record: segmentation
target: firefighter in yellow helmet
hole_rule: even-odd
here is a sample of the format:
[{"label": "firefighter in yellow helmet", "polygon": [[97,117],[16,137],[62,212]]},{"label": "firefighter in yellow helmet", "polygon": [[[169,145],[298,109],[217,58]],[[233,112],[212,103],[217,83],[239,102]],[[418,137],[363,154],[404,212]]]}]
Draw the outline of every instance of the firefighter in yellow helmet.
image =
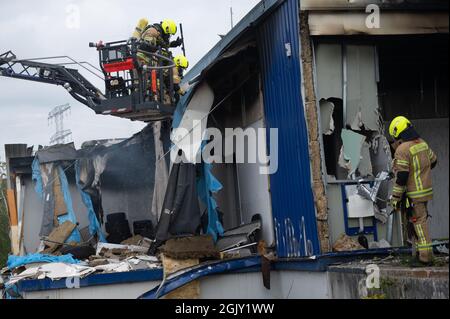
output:
[{"label": "firefighter in yellow helmet", "polygon": [[182,45],[182,40],[179,36],[175,41],[170,41],[171,36],[175,35],[177,32],[177,24],[173,20],[167,19],[159,23],[150,25],[148,24],[148,20],[142,18],[138,23],[138,24],[132,36],[134,38],[141,42],[140,49],[149,52],[156,52],[160,48],[167,51],[171,48],[175,48]]},{"label": "firefighter in yellow helmet", "polygon": [[[182,45],[183,40],[179,37],[174,41],[170,41],[170,38],[177,33],[177,24],[172,20],[168,19],[156,24],[149,24],[148,20],[144,18],[139,20],[131,38],[138,41],[139,44],[138,49],[140,50],[137,54],[138,61],[141,66],[147,65],[148,66],[158,66],[158,60],[147,53],[154,53],[160,49],[162,50],[161,54],[167,57],[171,57],[170,48],[174,48]],[[150,76],[149,72],[145,72],[143,80],[148,83],[147,87],[150,86],[149,80]],[[162,61],[163,65],[167,65],[167,61]],[[137,76],[137,71],[133,71],[136,78]]]},{"label": "firefighter in yellow helmet", "polygon": [[[186,93],[185,91],[180,85],[184,75],[184,71],[189,67],[189,62],[187,58],[183,55],[178,55],[172,60],[174,61],[174,65],[172,73],[173,81],[174,99],[174,103],[177,104],[180,98],[180,96],[184,95]],[[169,79],[170,78],[166,77],[166,85],[168,88],[169,84]]]},{"label": "firefighter in yellow helmet", "polygon": [[437,158],[434,152],[424,140],[418,134],[409,120],[402,116],[394,118],[389,128],[389,133],[395,141],[394,171],[395,175],[395,183],[393,189],[391,201],[391,205],[395,210],[399,210],[403,207],[411,213],[408,216],[408,222],[412,229],[412,235],[413,251],[418,252],[419,256],[419,260],[423,263],[431,263],[433,256],[432,245],[428,225],[428,217],[427,204],[433,197],[433,193],[431,171],[437,164]]},{"label": "firefighter in yellow helmet", "polygon": [[137,25],[132,35],[132,38],[136,40],[138,40],[141,38],[142,34],[145,29],[149,24],[149,21],[145,18],[143,18],[139,20]]}]

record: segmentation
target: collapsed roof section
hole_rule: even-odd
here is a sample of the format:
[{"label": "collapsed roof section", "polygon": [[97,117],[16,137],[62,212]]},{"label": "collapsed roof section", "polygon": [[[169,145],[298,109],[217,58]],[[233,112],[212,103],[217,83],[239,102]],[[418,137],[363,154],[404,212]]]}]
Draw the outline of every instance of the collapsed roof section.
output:
[{"label": "collapsed roof section", "polygon": [[[157,223],[162,199],[160,194],[164,194],[165,190],[164,181],[154,172],[161,172],[155,167],[164,163],[167,171],[167,157],[161,161],[157,161],[168,148],[169,125],[163,124],[160,128],[159,143],[154,142],[154,128],[151,124],[141,132],[126,140],[114,140],[85,142],[80,150],[76,150],[73,144],[61,145],[40,149],[35,156],[22,157],[29,154],[12,152],[13,148],[8,146],[6,154],[9,167],[10,187],[16,195],[18,220],[21,225],[17,237],[16,254],[36,251],[42,238],[48,236],[58,227],[63,225],[67,220],[60,220],[60,216],[68,217],[72,224],[77,225],[71,232],[81,232],[69,240],[77,242],[85,241],[94,236],[104,241],[102,226],[111,214],[124,212],[131,226],[145,220],[154,225]],[[162,148],[158,153],[155,145]],[[89,233],[86,238],[84,229]],[[58,219],[52,218],[58,215]]]}]

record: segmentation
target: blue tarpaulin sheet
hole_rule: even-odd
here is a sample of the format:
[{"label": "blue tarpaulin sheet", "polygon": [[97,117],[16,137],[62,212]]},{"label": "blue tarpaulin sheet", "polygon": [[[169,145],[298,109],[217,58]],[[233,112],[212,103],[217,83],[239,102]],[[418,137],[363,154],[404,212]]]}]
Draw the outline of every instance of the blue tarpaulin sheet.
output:
[{"label": "blue tarpaulin sheet", "polygon": [[37,157],[34,158],[32,165],[32,180],[34,181],[35,185],[35,191],[41,200],[42,198],[43,200],[43,185],[41,173],[40,169],[40,165],[39,161]]},{"label": "blue tarpaulin sheet", "polygon": [[[202,163],[201,175],[198,179],[197,184],[197,189],[199,196],[203,203],[207,206],[208,218],[208,222],[207,229],[204,230],[206,234],[212,235],[215,241],[217,241],[218,235],[223,236],[224,230],[222,225],[219,220],[218,216],[217,207],[218,209],[217,202],[212,195],[220,191],[223,187],[222,185],[212,173],[212,165],[207,163]],[[205,148],[206,143],[203,143],[202,150],[204,146]]]},{"label": "blue tarpaulin sheet", "polygon": [[[62,167],[58,165],[57,169],[58,169],[64,200],[68,211],[67,214],[57,217],[60,225],[67,221],[74,223],[72,224],[77,224],[76,216],[73,209],[73,205],[68,182],[65,172]],[[69,237],[66,242],[81,242],[81,236],[77,227]]]},{"label": "blue tarpaulin sheet", "polygon": [[81,262],[73,258],[73,255],[70,254],[61,256],[56,256],[40,254],[36,253],[37,254],[31,254],[24,256],[17,256],[9,255],[7,263],[7,267],[11,270],[24,265],[35,263],[54,263],[58,262],[61,263],[74,264],[78,264]]},{"label": "blue tarpaulin sheet", "polygon": [[89,231],[91,236],[97,235],[100,242],[107,242],[103,233],[99,222],[96,215],[93,207],[92,200],[89,194],[83,191],[82,187],[80,185],[80,172],[79,161],[76,161],[75,168],[76,176],[76,180],[77,186],[81,196],[81,198],[88,211],[89,225]]},{"label": "blue tarpaulin sheet", "polygon": [[[59,224],[62,224],[67,221],[77,224],[76,217],[73,208],[72,199],[70,193],[69,186],[65,172],[61,166],[57,166],[58,171],[60,179],[64,200],[68,211],[66,215],[59,216],[58,219]],[[37,156],[32,163],[32,178],[35,183],[35,190],[38,196],[43,200],[43,182],[41,173],[40,168],[40,164]],[[75,229],[69,237],[66,242],[81,242],[81,236],[79,230]]]}]

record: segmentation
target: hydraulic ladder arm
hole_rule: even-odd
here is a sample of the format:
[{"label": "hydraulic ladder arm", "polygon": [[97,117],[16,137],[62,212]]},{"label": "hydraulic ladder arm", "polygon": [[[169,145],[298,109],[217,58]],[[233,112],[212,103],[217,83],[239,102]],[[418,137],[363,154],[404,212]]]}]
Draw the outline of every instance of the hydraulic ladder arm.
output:
[{"label": "hydraulic ladder arm", "polygon": [[101,92],[76,70],[68,68],[58,65],[38,62],[25,60],[17,60],[15,55],[10,51],[0,55],[0,75],[2,76],[31,81],[56,85],[64,87],[73,98],[97,112],[98,106],[105,98]]},{"label": "hydraulic ladder arm", "polygon": [[[92,109],[98,114],[111,115],[136,121],[152,122],[170,118],[175,110],[173,86],[173,71],[174,61],[159,51],[154,53],[146,52],[155,64],[142,66],[137,59],[138,46],[137,42],[117,41],[108,43],[89,44],[98,49],[100,66],[99,72],[103,73],[103,77],[93,73],[105,82],[105,90],[104,94],[75,69],[68,68],[62,64],[43,63],[42,60],[51,58],[23,60],[18,60],[14,54],[10,51],[0,55],[0,76],[56,85],[63,86],[73,98]],[[70,58],[74,64],[85,67]]]}]

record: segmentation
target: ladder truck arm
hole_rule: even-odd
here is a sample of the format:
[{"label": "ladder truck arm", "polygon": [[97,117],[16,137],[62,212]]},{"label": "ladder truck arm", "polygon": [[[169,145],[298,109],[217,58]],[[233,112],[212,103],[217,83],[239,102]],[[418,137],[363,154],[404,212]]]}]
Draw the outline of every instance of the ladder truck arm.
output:
[{"label": "ladder truck arm", "polygon": [[[0,55],[0,76],[56,85],[61,86],[76,100],[94,110],[96,114],[110,115],[129,119],[133,121],[153,122],[171,118],[175,110],[176,102],[174,93],[173,74],[174,63],[169,52],[159,48],[154,52],[142,51],[136,41],[117,41],[108,43],[90,43],[89,47],[97,49],[99,58],[101,76],[85,68],[105,82],[104,94],[75,69],[66,67],[67,64],[53,64],[40,62],[49,58],[22,60],[17,59],[13,52],[9,51]],[[139,62],[138,53],[147,55],[152,62],[147,66]],[[73,62],[84,68],[81,64],[68,57],[63,58],[69,58]]]},{"label": "ladder truck arm", "polygon": [[63,66],[26,60],[17,60],[15,55],[10,51],[0,55],[0,76],[8,77],[25,80],[56,85],[64,87],[73,98],[97,112],[98,107],[102,101],[106,99],[101,91],[93,85],[75,69],[67,68]]}]

